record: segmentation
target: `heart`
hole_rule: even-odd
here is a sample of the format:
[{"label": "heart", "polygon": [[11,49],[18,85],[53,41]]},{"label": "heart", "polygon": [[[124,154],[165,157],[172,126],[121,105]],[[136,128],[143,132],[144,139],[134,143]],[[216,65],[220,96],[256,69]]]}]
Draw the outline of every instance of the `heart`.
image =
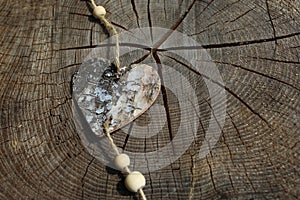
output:
[{"label": "heart", "polygon": [[108,118],[110,121],[108,129],[110,133],[115,131],[125,126],[134,120],[148,110],[150,106],[154,103],[159,94],[161,85],[159,76],[155,69],[148,65],[144,64],[134,64],[129,67],[125,71],[120,77],[117,77],[113,66],[110,61],[100,58],[96,58],[87,61],[82,64],[80,68],[75,74],[73,78],[73,99],[92,131],[98,136],[104,135],[104,123]]}]

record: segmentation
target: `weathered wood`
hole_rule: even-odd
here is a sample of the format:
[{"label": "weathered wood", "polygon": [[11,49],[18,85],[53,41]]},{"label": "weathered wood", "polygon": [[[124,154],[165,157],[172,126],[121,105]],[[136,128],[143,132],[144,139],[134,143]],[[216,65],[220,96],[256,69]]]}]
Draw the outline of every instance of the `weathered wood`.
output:
[{"label": "weathered wood", "polygon": [[[109,17],[120,32],[140,27],[161,27],[180,31],[195,39],[208,52],[219,70],[224,81],[227,99],[227,114],[221,137],[213,149],[205,158],[199,159],[198,154],[211,116],[210,97],[204,82],[205,78],[188,68],[188,61],[167,52],[154,51],[146,60],[171,66],[185,76],[195,89],[201,114],[196,139],[189,148],[177,161],[162,169],[145,175],[147,182],[144,192],[149,199],[298,199],[300,195],[299,146],[300,89],[300,0],[274,0],[248,1],[244,0],[210,1],[171,1],[120,0],[116,1],[96,1],[107,9]],[[0,84],[0,107],[1,111],[0,124],[0,199],[139,199],[136,195],[130,193],[124,188],[120,174],[108,168],[89,153],[81,143],[73,118],[70,85],[72,76],[90,51],[108,36],[101,26],[93,19],[85,1],[59,1],[49,0],[41,1],[33,0],[14,2],[1,0],[0,5]],[[170,90],[162,88],[162,92],[156,103],[162,106],[164,115],[156,117],[168,121],[158,135],[145,139],[131,137],[124,134],[117,134],[113,136],[118,146],[132,152],[155,151],[170,142],[175,136],[180,122],[178,100]],[[140,52],[132,52],[124,62],[138,61],[144,54]],[[157,131],[147,130],[147,113],[135,122],[145,126],[145,132]],[[181,85],[175,79],[173,84]],[[184,123],[190,123],[186,118]]]}]

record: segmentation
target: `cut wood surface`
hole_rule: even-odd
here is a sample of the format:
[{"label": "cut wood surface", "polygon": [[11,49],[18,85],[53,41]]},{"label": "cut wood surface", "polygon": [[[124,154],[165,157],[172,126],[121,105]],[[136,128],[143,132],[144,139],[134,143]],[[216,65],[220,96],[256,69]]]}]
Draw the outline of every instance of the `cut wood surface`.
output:
[{"label": "cut wood surface", "polygon": [[[143,0],[130,0],[100,1],[95,2],[107,9],[107,17],[115,26],[120,33],[136,28],[149,27],[160,27],[182,32],[199,43],[202,47],[183,47],[187,51],[195,51],[202,48],[208,52],[223,80],[225,86],[220,85],[226,92],[226,104],[226,119],[218,142],[204,158],[199,158],[199,150],[205,139],[206,131],[212,115],[211,102],[212,95],[205,85],[205,77],[191,69],[188,60],[184,60],[164,49],[148,47],[143,50],[145,54],[138,52],[128,55],[123,61],[158,63],[158,69],[162,68],[161,64],[171,66],[183,75],[190,83],[197,97],[199,111],[198,128],[193,142],[185,152],[174,162],[158,170],[144,174],[147,181],[144,191],[148,199],[299,199],[300,193],[300,133],[300,0],[169,0],[149,1]],[[85,58],[96,46],[109,37],[107,33],[97,20],[92,17],[90,7],[87,1],[71,0],[40,0],[10,1],[0,0],[0,192],[0,199],[140,199],[139,195],[128,192],[123,185],[123,176],[94,157],[84,146],[80,138],[72,110],[71,79]],[[163,111],[161,116],[149,119],[148,111],[134,122],[149,132],[158,131],[157,135],[145,138],[136,138],[119,131],[112,135],[118,147],[133,152],[149,152],[157,150],[172,141],[180,124],[195,123],[186,118],[180,119],[180,109],[178,99],[168,88],[163,87],[157,101]],[[161,130],[147,130],[148,121],[162,119],[165,123]],[[174,78],[173,84],[183,88],[182,83]],[[153,35],[153,40],[164,42],[166,38],[161,40]]]}]

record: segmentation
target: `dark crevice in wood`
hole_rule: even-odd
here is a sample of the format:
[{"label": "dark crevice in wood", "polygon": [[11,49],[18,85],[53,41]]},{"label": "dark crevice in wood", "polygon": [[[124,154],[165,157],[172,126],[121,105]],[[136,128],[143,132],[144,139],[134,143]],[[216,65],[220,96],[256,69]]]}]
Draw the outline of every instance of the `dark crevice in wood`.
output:
[{"label": "dark crevice in wood", "polygon": [[153,38],[152,27],[151,15],[150,6],[150,0],[147,0],[147,13],[149,26],[150,28],[151,42],[153,42]]},{"label": "dark crevice in wood", "polygon": [[256,74],[269,79],[279,82],[292,88],[296,90],[300,91],[300,88],[297,87],[289,83],[279,79],[263,73],[247,68],[243,67],[243,66],[230,63],[217,61],[213,61],[217,63],[229,65],[236,68],[242,69],[249,72]]},{"label": "dark crevice in wood", "polygon": [[52,170],[51,171],[48,175],[47,173],[47,177],[48,179],[50,175],[51,176],[60,166],[61,168],[62,163],[63,163],[69,158],[65,157],[61,162],[60,161],[58,165],[57,163],[57,166]]},{"label": "dark crevice in wood", "polygon": [[[202,117],[201,119],[200,113],[196,113],[198,112],[195,113],[198,119],[199,123],[200,127],[201,125],[202,133],[205,133],[205,130],[204,125],[202,121]],[[190,101],[190,102],[193,107],[195,111],[196,109],[196,108],[194,104]],[[206,102],[207,104],[207,101]]]},{"label": "dark crevice in wood", "polygon": [[[105,177],[105,181],[105,185],[109,185],[110,183],[110,181],[109,176],[111,176],[107,173]],[[105,188],[105,191],[104,191],[106,195],[108,192],[108,188]],[[103,175],[104,177],[103,173],[101,177],[99,177],[100,181],[102,179],[104,179]],[[80,199],[83,200],[85,199]]]},{"label": "dark crevice in wood", "polygon": [[165,19],[167,17],[167,13],[166,4],[166,0],[164,0],[164,13]]},{"label": "dark crevice in wood", "polygon": [[93,46],[93,27],[91,27],[90,32],[90,46]]},{"label": "dark crevice in wood", "polygon": [[[90,45],[86,46],[71,47],[64,48],[58,49],[62,51],[67,50],[73,50],[88,49],[92,49],[97,47],[97,45],[91,45],[93,46]],[[106,44],[108,45],[104,45],[107,46],[113,46],[113,44]],[[101,45],[100,46],[101,48]]]},{"label": "dark crevice in wood", "polygon": [[150,52],[146,54],[140,58],[131,63],[132,64],[136,64],[140,63],[146,59],[150,54],[151,56],[151,52]]},{"label": "dark crevice in wood", "polygon": [[228,115],[233,126],[236,131],[239,138],[243,146],[247,149],[247,147],[244,142],[244,141],[241,136],[241,134],[234,121],[231,115],[229,113],[226,115]]},{"label": "dark crevice in wood", "polygon": [[130,137],[130,135],[132,131],[133,126],[133,122],[131,122],[129,126],[128,133],[126,135],[126,139],[125,137],[124,143],[122,147],[123,150],[125,150],[127,144]]},{"label": "dark crevice in wood", "polygon": [[[89,46],[91,45],[86,46],[82,46],[72,47],[62,48],[58,50],[60,50],[64,51],[67,50],[73,50],[88,49],[92,49],[98,47],[112,47],[116,45],[114,44],[97,44],[99,45],[95,45]],[[139,44],[129,43],[119,43],[120,47],[135,47],[139,49],[148,50],[146,51],[151,51],[151,48],[147,46]]]},{"label": "dark crevice in wood", "polygon": [[300,61],[295,61],[285,60],[281,60],[272,58],[260,57],[249,57],[247,58],[259,59],[266,60],[274,62],[284,63],[287,64],[291,64],[300,65]]},{"label": "dark crevice in wood", "polygon": [[233,156],[231,151],[229,147],[229,145],[226,141],[226,138],[224,133],[223,128],[220,124],[215,115],[213,108],[211,106],[210,102],[208,102],[205,98],[205,101],[209,107],[211,111],[211,113],[215,121],[216,121],[218,126],[221,131],[221,136],[223,139],[224,143],[226,146],[228,150],[229,154],[230,160],[233,161]]},{"label": "dark crevice in wood", "polygon": [[233,190],[234,195],[238,194],[237,193],[232,180],[231,175],[229,170],[227,170],[227,173],[229,178],[230,184]]},{"label": "dark crevice in wood", "polygon": [[[202,11],[200,11],[198,15],[195,16],[196,19],[198,19],[204,12],[208,7],[209,9],[209,7],[214,1],[215,0],[211,0],[211,1],[207,3],[207,4]],[[205,3],[206,3],[206,2],[205,1]]]},{"label": "dark crevice in wood", "polygon": [[164,35],[163,35],[161,39],[153,45],[153,51],[155,52],[168,38],[177,28],[182,22],[186,17],[194,5],[196,1],[197,0],[193,0],[193,1],[183,15],[173,24],[168,32]]},{"label": "dark crevice in wood", "polygon": [[211,15],[211,18],[213,18],[217,15],[221,13],[232,6],[240,2],[242,0],[237,0],[233,2],[225,5],[224,7],[218,10]]},{"label": "dark crevice in wood", "polygon": [[251,180],[249,176],[247,170],[247,166],[246,168],[245,163],[242,162],[243,167],[244,169],[244,173],[246,177],[246,178],[248,181],[252,190],[256,193],[257,192],[254,186],[254,185]]},{"label": "dark crevice in wood", "polygon": [[140,28],[139,21],[139,16],[136,8],[135,1],[136,0],[131,0],[131,5],[133,10],[135,14],[136,19],[138,27]]},{"label": "dark crevice in wood", "polygon": [[280,40],[289,38],[294,37],[300,35],[300,32],[296,32],[296,33],[287,34],[287,35],[278,36],[275,38],[270,38],[254,40],[244,41],[227,43],[217,44],[208,44],[200,46],[187,46],[175,47],[171,47],[163,49],[157,49],[157,51],[161,51],[178,50],[182,50],[187,49],[185,50],[200,49],[210,49],[225,48],[232,47],[249,45],[253,44],[257,44],[269,42],[272,42],[276,40]]},{"label": "dark crevice in wood", "polygon": [[202,76],[207,79],[211,81],[213,83],[219,86],[220,87],[224,88],[227,92],[237,99],[245,106],[254,114],[260,118],[268,127],[272,129],[272,127],[264,117],[263,117],[256,111],[245,101],[234,92],[230,89],[224,85],[223,85],[220,83],[203,74],[202,74],[186,64],[182,62],[177,59],[170,56],[164,55],[165,56],[177,62],[190,70],[200,76]]},{"label": "dark crevice in wood", "polygon": [[243,13],[234,19],[230,20],[229,22],[233,23],[234,22],[243,17],[244,16],[248,15],[247,14],[255,9],[255,8],[256,7],[252,8]]},{"label": "dark crevice in wood", "polygon": [[87,17],[91,17],[92,15],[90,14],[86,14],[73,12],[69,12],[70,15],[75,15]]},{"label": "dark crevice in wood", "polygon": [[81,193],[82,191],[81,196],[83,200],[84,198],[84,189],[85,181],[84,180],[88,172],[88,170],[91,165],[95,159],[95,157],[93,157],[88,164],[83,175],[81,179],[81,190],[82,188]]},{"label": "dark crevice in wood", "polygon": [[209,166],[209,171],[212,184],[215,191],[217,192],[217,190],[214,179],[213,174],[212,167],[209,160],[207,159],[209,158],[206,158],[208,166]]},{"label": "dark crevice in wood", "polygon": [[162,64],[159,57],[157,53],[153,53],[153,56],[155,60],[158,67],[158,73],[160,77],[161,81],[161,92],[163,97],[163,101],[166,113],[168,129],[169,131],[169,135],[171,141],[173,139],[172,126],[170,111],[168,100],[167,92],[165,87],[164,85],[164,81],[161,68],[162,66]]},{"label": "dark crevice in wood", "polygon": [[[267,13],[270,21],[273,33],[273,37],[276,38],[277,38],[276,33],[275,26],[274,25],[270,11],[269,4],[268,0],[265,1],[266,5]],[[276,39],[275,42],[276,46],[278,44]]]},{"label": "dark crevice in wood", "polygon": [[[245,106],[254,114],[260,118],[269,128],[273,130],[272,126],[269,123],[269,122],[256,111],[244,100],[240,97],[234,92],[228,88],[229,87],[224,86],[224,89],[237,99]],[[212,82],[214,82],[213,80]]]},{"label": "dark crevice in wood", "polygon": [[112,23],[113,25],[126,31],[130,30],[129,29],[123,26],[122,25],[115,22],[111,21],[111,25]]},{"label": "dark crevice in wood", "polygon": [[200,31],[192,34],[187,35],[189,36],[193,36],[198,35],[208,30],[208,28],[218,23],[216,20],[215,22],[213,22],[209,24],[204,28],[202,28],[204,29]]},{"label": "dark crevice in wood", "polygon": [[[151,177],[151,175],[149,172],[149,182],[151,194],[150,198],[151,197],[150,199],[153,199],[153,193],[155,195],[153,184],[153,181]],[[147,162],[148,164],[148,160],[146,160]]]},{"label": "dark crevice in wood", "polygon": [[[274,38],[278,37],[276,35],[276,31],[273,21],[270,11],[269,6],[268,0],[265,0],[267,12],[269,18],[270,24],[271,22],[272,31],[273,31],[272,33]],[[273,57],[277,56],[276,55],[277,47],[278,43],[277,39],[275,40],[274,41],[275,44],[273,52]]]},{"label": "dark crevice in wood", "polygon": [[[120,46],[123,46],[134,47],[146,50],[155,52],[156,51],[160,52],[174,50],[188,50],[207,49],[224,48],[247,45],[264,43],[268,42],[272,42],[276,40],[281,40],[300,35],[300,31],[296,33],[288,34],[287,35],[279,36],[276,38],[270,38],[255,40],[236,42],[229,43],[215,44],[208,44],[200,46],[189,46],[171,47],[163,49],[155,48],[151,49],[150,47],[138,44],[128,43],[120,43]],[[68,50],[87,49],[91,49],[97,47],[106,47],[113,46],[116,44],[99,44],[101,45],[83,46],[74,47],[62,48],[58,50]],[[168,38],[163,38],[165,39],[161,41],[163,42],[161,44]]]}]

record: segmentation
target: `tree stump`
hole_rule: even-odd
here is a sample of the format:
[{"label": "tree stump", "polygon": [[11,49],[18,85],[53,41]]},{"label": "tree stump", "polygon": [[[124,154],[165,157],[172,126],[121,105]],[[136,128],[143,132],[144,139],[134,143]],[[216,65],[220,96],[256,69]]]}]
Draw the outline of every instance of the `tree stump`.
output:
[{"label": "tree stump", "polygon": [[[163,168],[145,174],[147,184],[144,191],[148,199],[298,199],[300,195],[299,129],[300,107],[300,2],[296,0],[274,0],[256,1],[236,0],[218,1],[214,0],[164,1],[135,0],[99,1],[95,2],[106,7],[108,17],[120,33],[136,28],[149,27],[159,27],[181,32],[198,42],[201,46],[181,48],[186,51],[206,50],[220,73],[224,84],[211,80],[226,92],[226,104],[226,118],[217,142],[203,158],[199,158],[199,152],[204,141],[210,120],[218,114],[212,112],[212,99],[215,92],[209,93],[204,81],[214,78],[204,76],[189,68],[189,61],[168,53],[169,49],[147,47],[144,52],[151,53],[147,58],[140,53],[129,55],[129,61],[142,62],[146,61],[171,66],[186,77],[196,94],[199,110],[198,125],[194,140],[187,150],[176,160]],[[75,125],[72,110],[72,94],[70,89],[72,77],[87,55],[102,41],[109,37],[106,31],[91,15],[89,4],[85,1],[61,1],[47,0],[43,1],[31,0],[15,2],[2,0],[0,12],[1,43],[0,54],[0,105],[1,113],[0,136],[0,199],[139,199],[139,195],[128,192],[123,185],[123,176],[105,165],[88,152],[82,143]],[[118,146],[128,151],[145,152],[155,151],[172,141],[178,129],[180,115],[178,98],[167,88],[163,88],[157,102],[164,112],[164,125],[157,135],[142,139],[117,132],[113,136]],[[149,122],[148,111],[134,123],[146,129]],[[181,123],[191,123],[190,119],[181,118]],[[175,78],[173,83],[183,87]],[[153,40],[160,39],[152,35]]]}]

